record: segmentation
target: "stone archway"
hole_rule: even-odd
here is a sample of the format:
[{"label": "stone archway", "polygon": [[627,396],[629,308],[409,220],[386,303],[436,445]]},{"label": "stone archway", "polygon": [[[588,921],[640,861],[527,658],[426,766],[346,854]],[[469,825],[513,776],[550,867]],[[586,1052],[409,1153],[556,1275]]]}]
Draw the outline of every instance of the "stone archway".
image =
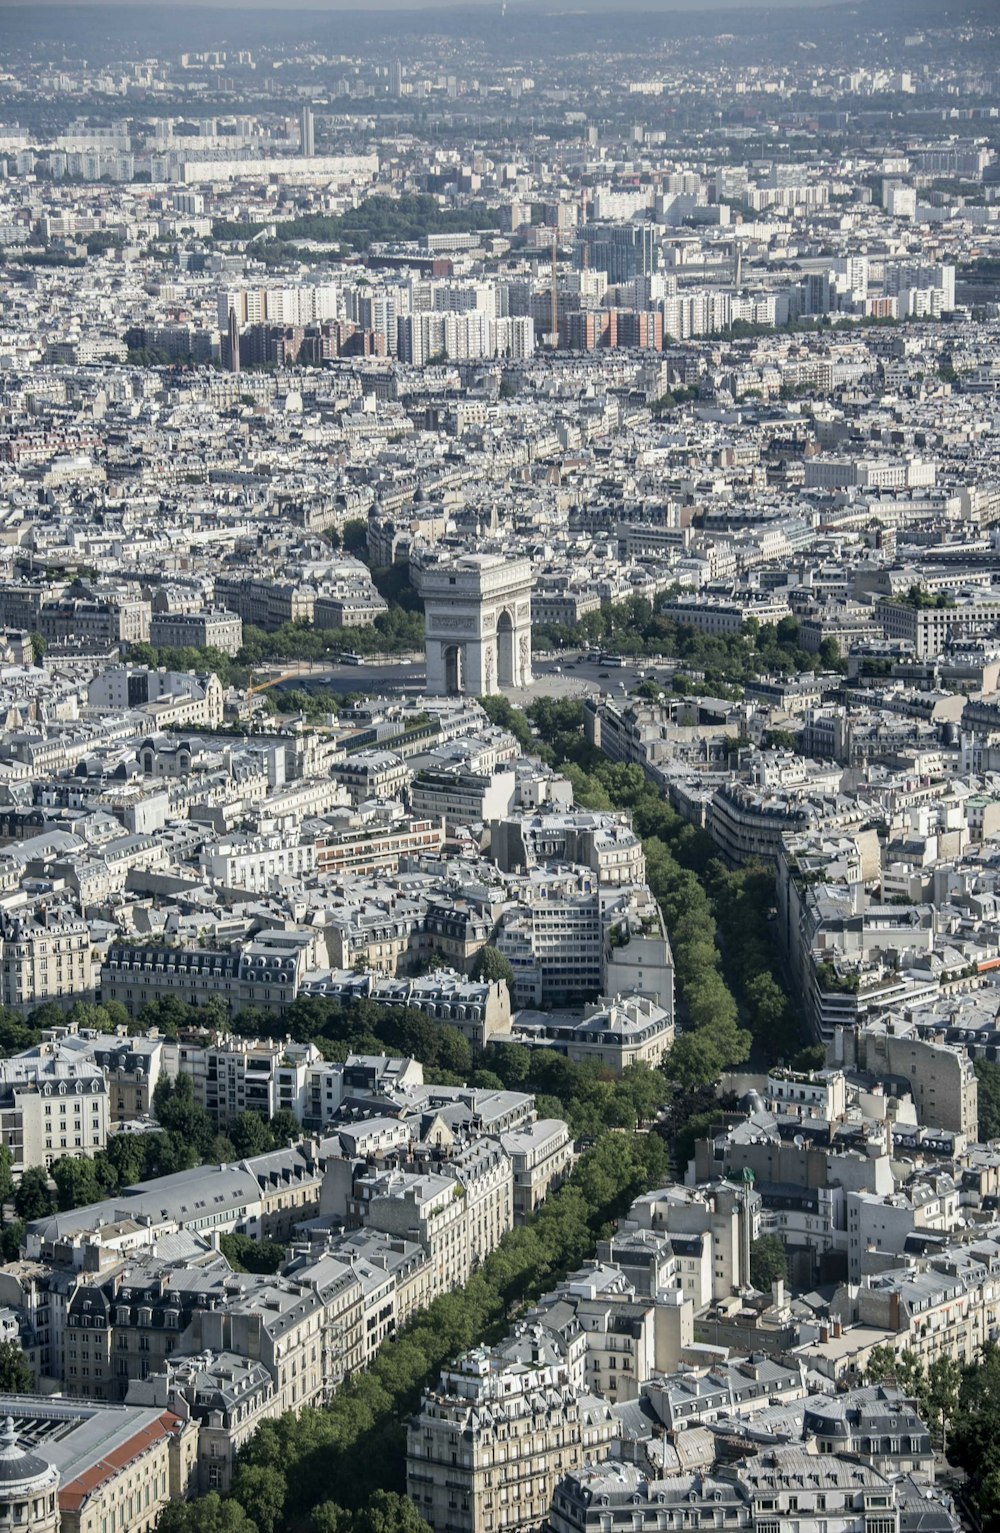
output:
[{"label": "stone archway", "polygon": [[509,610],[505,609],[500,612],[497,621],[497,681],[500,688],[517,686],[516,663],[516,642],[514,621]]},{"label": "stone archway", "polygon": [[445,673],[445,690],[448,695],[459,695],[465,691],[465,670],[463,650],[463,645],[453,644],[445,647],[443,653]]}]

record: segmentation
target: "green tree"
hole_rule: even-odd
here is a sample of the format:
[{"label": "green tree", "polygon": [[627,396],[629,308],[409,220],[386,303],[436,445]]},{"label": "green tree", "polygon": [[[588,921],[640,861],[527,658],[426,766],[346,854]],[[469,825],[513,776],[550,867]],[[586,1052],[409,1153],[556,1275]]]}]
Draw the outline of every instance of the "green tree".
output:
[{"label": "green tree", "polygon": [[353,1533],[431,1533],[429,1525],[422,1517],[409,1497],[390,1491],[378,1490],[353,1518]]},{"label": "green tree", "polygon": [[984,1527],[996,1527],[1000,1521],[1000,1349],[992,1342],[986,1345],[978,1362],[963,1369],[955,1417],[948,1440],[947,1455],[950,1463],[963,1469],[969,1478],[975,1508]]},{"label": "green tree", "polygon": [[57,1189],[59,1208],[65,1210],[83,1207],[101,1200],[105,1191],[100,1185],[93,1161],[87,1158],[66,1155],[56,1161],[51,1168],[51,1175]]},{"label": "green tree", "polygon": [[985,1143],[1000,1137],[1000,1065],[991,1061],[980,1059],[975,1061],[975,1068],[978,1084],[978,1133],[980,1141]]},{"label": "green tree", "polygon": [[233,1494],[254,1522],[260,1533],[277,1533],[282,1523],[288,1491],[287,1482],[283,1473],[275,1467],[250,1464],[243,1464],[238,1469],[233,1486]]},{"label": "green tree", "polygon": [[[30,1022],[26,1022],[20,1015],[5,1007],[0,1007],[0,1053],[5,1057],[34,1046],[40,1041],[42,1024],[38,1020],[38,1011],[34,1012]],[[60,1021],[66,1020],[61,1016]]]},{"label": "green tree", "polygon": [[523,711],[515,706],[501,693],[479,699],[480,705],[493,723],[506,729],[514,735],[525,754],[538,754],[539,744],[533,737],[530,725]]},{"label": "green tree", "polygon": [[154,1140],[159,1136],[120,1131],[110,1136],[105,1154],[110,1165],[116,1173],[119,1186],[125,1188],[144,1179],[147,1158],[148,1142]]},{"label": "green tree", "polygon": [[27,1223],[50,1216],[55,1210],[55,1203],[49,1184],[48,1173],[42,1167],[29,1167],[23,1173],[14,1195],[14,1206],[18,1217]]},{"label": "green tree", "polygon": [[492,984],[502,980],[507,986],[509,992],[513,993],[515,975],[513,967],[508,959],[493,946],[487,942],[477,953],[470,970],[471,978],[482,980]]},{"label": "green tree", "polygon": [[18,1259],[25,1240],[26,1228],[24,1220],[16,1219],[0,1230],[0,1253],[4,1262],[10,1262]]},{"label": "green tree", "polygon": [[529,1078],[532,1066],[532,1050],[521,1044],[500,1042],[489,1044],[479,1057],[482,1066],[496,1073],[508,1089],[523,1087]]},{"label": "green tree", "polygon": [[195,1103],[191,1077],[181,1072],[173,1083],[161,1077],[154,1091],[153,1100],[153,1114],[165,1130],[178,1136],[195,1155],[195,1164],[207,1154],[215,1134],[215,1127],[210,1115]]},{"label": "green tree", "polygon": [[157,1525],[157,1533],[259,1533],[256,1523],[250,1518],[240,1503],[234,1499],[223,1499],[215,1490],[192,1502],[174,1501],[167,1504],[161,1513]]},{"label": "green tree", "polygon": [[626,1068],[618,1087],[631,1104],[639,1123],[651,1122],[663,1106],[667,1092],[666,1080],[661,1072],[638,1063]]},{"label": "green tree", "polygon": [[887,1344],[882,1344],[872,1349],[866,1371],[866,1377],[869,1383],[885,1383],[895,1385],[906,1397],[915,1401],[922,1417],[928,1414],[928,1380],[924,1363],[908,1348],[897,1353]]},{"label": "green tree", "polygon": [[14,1192],[13,1163],[13,1154],[8,1146],[0,1144],[0,1228],[6,1223],[6,1206],[13,1200]]},{"label": "green tree", "polygon": [[285,1261],[287,1253],[285,1246],[275,1242],[256,1240],[248,1236],[237,1234],[227,1234],[220,1237],[220,1249],[234,1270],[262,1274],[272,1274],[277,1272]]},{"label": "green tree", "polygon": [[279,1109],[270,1120],[269,1126],[273,1143],[277,1146],[284,1146],[299,1142],[302,1136],[301,1124],[295,1114],[289,1109]]},{"label": "green tree", "polygon": [[766,1292],[770,1289],[772,1282],[788,1280],[788,1267],[787,1256],[783,1242],[776,1236],[760,1236],[751,1244],[751,1281],[755,1289]]},{"label": "green tree", "polygon": [[350,1512],[332,1501],[326,1501],[313,1508],[308,1525],[308,1533],[351,1533],[353,1521]]},{"label": "green tree", "polygon": [[724,1068],[724,1060],[707,1030],[701,1033],[689,1031],[678,1038],[671,1049],[665,1068],[667,1075],[685,1089],[707,1085],[717,1080]]},{"label": "green tree", "polygon": [[822,1043],[805,1047],[792,1057],[790,1064],[791,1069],[798,1072],[806,1072],[824,1069],[826,1062],[826,1049]]},{"label": "green tree", "polygon": [[230,1128],[229,1135],[238,1157],[243,1158],[266,1153],[274,1148],[274,1140],[267,1122],[263,1117],[251,1110],[240,1113]]},{"label": "green tree", "polygon": [[363,559],[367,552],[368,524],[364,518],[349,518],[344,523],[341,534],[343,549]]},{"label": "green tree", "polygon": [[926,1420],[933,1436],[938,1440],[942,1447],[946,1445],[948,1433],[958,1411],[962,1379],[962,1370],[954,1359],[944,1354],[930,1362],[927,1374]]},{"label": "green tree", "polygon": [[27,1361],[19,1343],[11,1338],[0,1342],[0,1392],[9,1393],[28,1393],[33,1390],[35,1382],[34,1374]]}]

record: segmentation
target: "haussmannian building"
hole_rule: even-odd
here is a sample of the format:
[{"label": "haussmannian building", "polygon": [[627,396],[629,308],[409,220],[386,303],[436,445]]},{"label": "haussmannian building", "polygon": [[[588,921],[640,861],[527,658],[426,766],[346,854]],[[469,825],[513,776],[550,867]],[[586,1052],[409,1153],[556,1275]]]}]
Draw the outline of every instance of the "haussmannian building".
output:
[{"label": "haussmannian building", "polygon": [[546,1525],[555,1484],[563,1475],[602,1452],[619,1434],[619,1424],[609,1403],[573,1385],[566,1361],[538,1327],[493,1349],[476,1348],[443,1372],[435,1387],[424,1391],[418,1413],[410,1422],[407,1435],[407,1493],[420,1513],[438,1533],[498,1533],[507,1529],[530,1533]]}]

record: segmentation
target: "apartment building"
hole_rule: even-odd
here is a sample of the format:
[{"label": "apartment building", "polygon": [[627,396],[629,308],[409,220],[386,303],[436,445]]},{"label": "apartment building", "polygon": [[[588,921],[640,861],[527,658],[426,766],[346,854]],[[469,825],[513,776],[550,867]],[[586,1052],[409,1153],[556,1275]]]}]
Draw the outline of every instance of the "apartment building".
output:
[{"label": "apartment building", "polygon": [[481,1049],[489,1042],[511,1037],[511,999],[506,983],[502,981],[471,980],[451,969],[438,969],[427,975],[411,979],[381,979],[371,987],[371,999],[382,1004],[414,1007],[430,1017],[457,1029],[475,1049]]},{"label": "apartment building", "polygon": [[733,1417],[749,1420],[774,1404],[795,1402],[804,1399],[808,1393],[805,1366],[798,1358],[773,1357],[760,1351],[714,1363],[702,1370],[687,1370],[654,1378],[646,1383],[643,1393],[652,1417],[660,1422],[666,1431],[674,1433]]},{"label": "apartment building", "polygon": [[[152,1533],[161,1512],[170,1501],[185,1498],[196,1485],[198,1427],[182,1415],[154,1406],[111,1407],[93,1402],[48,1401],[36,1395],[8,1396],[5,1459],[31,1468],[45,1497],[41,1511],[36,1504],[26,1523],[26,1504],[10,1508],[14,1525],[20,1520],[35,1533],[99,1533],[115,1528],[132,1533]],[[58,1514],[52,1519],[48,1497],[55,1487]],[[43,1483],[40,1468],[47,1472]]]},{"label": "apartment building", "polygon": [[171,1075],[172,1051],[165,1038],[156,1035],[155,1030],[146,1036],[129,1037],[124,1028],[111,1035],[62,1027],[45,1031],[38,1055],[49,1053],[91,1063],[103,1072],[108,1085],[110,1123],[119,1124],[148,1116],[151,1112],[154,1091],[160,1079]]},{"label": "apartment building", "polygon": [[511,1163],[513,1182],[513,1213],[515,1225],[523,1225],[542,1204],[550,1191],[557,1189],[571,1168],[573,1160],[573,1146],[568,1127],[562,1119],[542,1119],[501,1134],[500,1141]]},{"label": "apartment building", "polygon": [[186,1045],[183,1066],[195,1082],[195,1099],[209,1111],[222,1129],[245,1111],[253,1111],[268,1119],[283,1107],[301,1119],[304,1115],[308,1074],[322,1063],[322,1057],[316,1045],[269,1039],[255,1040],[231,1034],[198,1049],[196,1045]]},{"label": "apartment building", "polygon": [[343,629],[370,625],[388,610],[388,604],[369,581],[366,585],[358,585],[333,594],[322,594],[317,596],[314,606],[314,622],[317,629]]},{"label": "apartment building", "polygon": [[768,1450],[735,1466],[709,1473],[701,1470],[655,1479],[637,1465],[610,1461],[570,1473],[558,1486],[552,1508],[551,1533],[646,1533],[710,1526],[778,1533],[783,1526],[808,1526],[812,1533],[902,1533],[913,1516],[926,1515],[942,1533],[958,1533],[959,1519],[939,1501],[929,1508],[920,1489],[911,1482],[838,1457],[819,1457],[798,1443]]},{"label": "apartment building", "polygon": [[190,646],[200,649],[213,648],[231,656],[238,652],[243,643],[243,622],[237,614],[221,608],[214,608],[204,611],[187,613],[175,612],[157,612],[152,616],[150,626],[150,643],[156,647],[181,648]]},{"label": "apartment building", "polygon": [[205,1256],[185,1270],[148,1252],[131,1257],[127,1268],[118,1264],[107,1275],[78,1280],[67,1300],[62,1348],[52,1348],[51,1369],[69,1397],[122,1402],[128,1393],[130,1379],[143,1379],[151,1372],[163,1371],[199,1305],[225,1301],[226,1264],[206,1262]]},{"label": "apartment building", "polygon": [[317,873],[324,876],[353,875],[369,875],[377,872],[396,873],[402,859],[441,852],[445,836],[444,818],[391,814],[377,815],[373,814],[355,820],[352,824],[320,833],[315,842],[315,865]]},{"label": "apartment building", "polygon": [[675,1037],[673,1013],[645,996],[632,995],[585,1005],[582,1019],[575,1021],[542,1018],[536,1021],[532,1013],[519,1015],[515,1035],[521,1041],[556,1050],[575,1062],[581,1063],[590,1060],[608,1067],[619,1073],[637,1062],[657,1066],[666,1057]]},{"label": "apartment building", "polygon": [[379,799],[392,800],[405,799],[413,771],[399,755],[392,751],[360,750],[331,765],[331,775],[347,789],[352,803],[356,805]]},{"label": "apartment building", "polygon": [[229,1165],[173,1173],[121,1190],[115,1197],[77,1209],[60,1212],[33,1222],[26,1231],[25,1248],[30,1260],[42,1259],[79,1270],[93,1262],[93,1247],[129,1250],[151,1247],[159,1235],[184,1230],[205,1236],[234,1232],[268,1240],[281,1231],[286,1238],[290,1207],[294,1223],[318,1214],[322,1176],[313,1146],[308,1143]]},{"label": "apartment building", "polygon": [[514,1001],[518,1007],[563,1005],[589,1000],[600,992],[603,977],[604,933],[601,895],[590,879],[569,874],[545,876],[540,871],[519,890],[519,903],[505,911],[496,938],[497,949],[510,961],[515,973]]},{"label": "apartment building", "polygon": [[271,631],[276,630],[285,624],[313,620],[316,592],[314,587],[289,581],[250,576],[227,576],[216,576],[214,591],[216,600],[227,610],[237,615],[245,623]]},{"label": "apartment building", "polygon": [[516,774],[511,770],[502,767],[492,772],[475,772],[458,765],[450,768],[420,770],[414,777],[409,793],[413,813],[443,819],[449,834],[453,835],[462,827],[489,823],[507,813],[514,799],[516,787]]},{"label": "apartment building", "polygon": [[219,842],[201,855],[201,865],[205,875],[220,886],[262,893],[279,886],[283,880],[304,878],[316,870],[317,849],[312,841],[300,841],[275,834]]},{"label": "apartment building", "polygon": [[109,1089],[103,1070],[95,1064],[57,1053],[35,1054],[0,1061],[0,1134],[12,1157],[15,1176],[32,1166],[48,1166],[63,1156],[90,1156],[106,1147],[109,1122]]},{"label": "apartment building", "polygon": [[[224,1283],[225,1302],[213,1309],[196,1308],[182,1342],[185,1350],[233,1351],[239,1356],[259,1358],[271,1376],[280,1412],[299,1410],[328,1400],[343,1373],[335,1371],[328,1343],[333,1322],[321,1287],[282,1278],[259,1278],[244,1274],[229,1274]],[[357,1285],[349,1270],[340,1264],[335,1279],[344,1285],[346,1309],[350,1309]]]},{"label": "apartment building", "polygon": [[720,1183],[693,1189],[674,1185],[640,1196],[629,1209],[629,1219],[640,1228],[667,1235],[676,1258],[677,1285],[698,1309],[750,1286],[750,1247],[759,1232],[761,1200],[749,1185],[739,1188]]},{"label": "apartment building", "polygon": [[448,1160],[437,1161],[435,1170],[373,1169],[352,1177],[348,1166],[340,1176],[328,1166],[329,1197],[324,1189],[323,1211],[346,1218],[348,1228],[364,1228],[419,1244],[430,1257],[429,1289],[433,1295],[461,1286],[513,1225],[513,1195],[511,1163],[498,1138],[484,1135],[457,1149]]},{"label": "apartment building", "polygon": [[604,939],[602,993],[606,996],[641,996],[656,1005],[672,1021],[674,1014],[674,963],[662,910],[645,884],[624,890],[612,901],[605,900],[603,909]]},{"label": "apartment building", "polygon": [[418,1411],[407,1430],[407,1493],[421,1515],[440,1533],[499,1533],[504,1528],[539,1533],[546,1523],[555,1485],[560,1477],[604,1449],[619,1435],[620,1425],[610,1405],[573,1385],[561,1353],[537,1328],[492,1350],[476,1349],[442,1372],[436,1385],[424,1391]]},{"label": "apartment building", "polygon": [[877,601],[875,609],[876,620],[889,640],[904,640],[912,645],[915,658],[922,659],[940,655],[953,639],[993,633],[1000,616],[1000,602],[984,594],[975,593],[972,597],[948,605],[920,607],[896,599],[886,598]]},{"label": "apartment building", "polygon": [[68,598],[44,603],[40,607],[33,628],[49,643],[55,645],[71,645],[79,649],[90,647],[108,648],[122,642],[129,643],[148,642],[151,622],[151,607],[148,601],[126,598],[116,599],[88,598]]},{"label": "apartment building", "polygon": [[978,1084],[974,1063],[961,1044],[946,1042],[942,1035],[924,1038],[913,1023],[891,1017],[868,1021],[862,1029],[838,1028],[833,1039],[833,1056],[839,1066],[870,1071],[877,1076],[902,1077],[908,1082],[920,1124],[961,1133],[970,1143],[978,1139]]},{"label": "apartment building", "polygon": [[878,1271],[892,1258],[902,1259],[909,1248],[919,1242],[921,1234],[931,1236],[951,1233],[959,1227],[959,1188],[948,1173],[929,1173],[926,1179],[917,1179],[905,1188],[883,1196],[853,1190],[846,1192],[848,1275],[856,1283],[868,1271]]},{"label": "apartment building", "polygon": [[511,817],[490,823],[491,855],[502,870],[508,872],[548,863],[571,863],[588,867],[604,886],[641,885],[645,879],[645,860],[640,839],[623,817],[604,812],[540,813],[527,817]]},{"label": "apartment building", "polygon": [[110,947],[100,972],[100,991],[103,1001],[117,1001],[135,1016],[150,1002],[172,995],[196,1006],[212,1000],[221,1001],[232,1015],[252,1005],[271,1012],[281,1012],[295,999],[314,943],[315,935],[295,933],[269,933],[239,949],[226,951],[118,944]]},{"label": "apartment building", "polygon": [[331,962],[336,969],[365,968],[384,974],[395,974],[400,963],[405,964],[411,955],[426,950],[424,939],[427,908],[422,900],[392,895],[332,912],[326,928],[327,947]]},{"label": "apartment building", "polygon": [[208,1352],[187,1356],[173,1355],[166,1369],[129,1382],[126,1403],[172,1410],[178,1416],[196,1423],[198,1440],[196,1493],[203,1496],[214,1490],[223,1494],[230,1491],[237,1453],[265,1420],[274,1418],[279,1412],[273,1378],[261,1362],[225,1352],[218,1354]]},{"label": "apartment building", "polygon": [[0,915],[0,1003],[20,1011],[30,1010],[48,1001],[54,1001],[68,1008],[74,1000],[93,998],[95,987],[90,931],[87,922],[65,907],[40,908],[35,914]]}]

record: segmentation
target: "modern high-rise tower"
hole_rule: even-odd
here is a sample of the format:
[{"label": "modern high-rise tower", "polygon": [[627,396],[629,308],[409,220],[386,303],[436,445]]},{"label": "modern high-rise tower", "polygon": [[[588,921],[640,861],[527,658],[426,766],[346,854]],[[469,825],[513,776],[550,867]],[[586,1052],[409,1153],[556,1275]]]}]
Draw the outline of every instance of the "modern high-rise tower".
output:
[{"label": "modern high-rise tower", "polygon": [[228,370],[233,373],[240,373],[240,333],[239,322],[236,309],[232,308],[229,312],[228,321]]},{"label": "modern high-rise tower", "polygon": [[312,109],[308,104],[302,107],[300,122],[300,152],[303,157],[312,157],[315,153],[315,134],[314,115]]}]

